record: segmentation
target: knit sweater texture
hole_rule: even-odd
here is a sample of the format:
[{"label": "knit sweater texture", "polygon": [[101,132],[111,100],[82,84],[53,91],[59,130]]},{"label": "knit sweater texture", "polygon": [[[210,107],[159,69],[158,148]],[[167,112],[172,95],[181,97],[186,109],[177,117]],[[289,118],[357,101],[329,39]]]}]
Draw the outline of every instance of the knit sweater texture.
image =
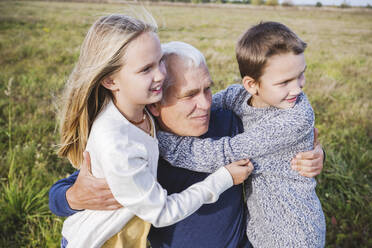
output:
[{"label": "knit sweater texture", "polygon": [[164,132],[158,132],[160,155],[174,166],[202,172],[212,172],[222,166],[241,159],[249,158],[255,167],[252,176],[245,182],[248,211],[247,222],[247,234],[254,247],[323,247],[325,243],[325,221],[320,202],[315,192],[316,182],[314,178],[303,177],[291,169],[290,161],[297,153],[313,149],[314,114],[310,104],[305,94],[299,95],[296,103],[292,108],[280,109],[274,107],[262,108],[251,107],[247,103],[251,95],[240,85],[233,85],[213,96],[213,108],[224,108],[233,110],[242,120],[244,128],[244,132],[232,138],[226,137],[216,140],[208,138],[202,139],[191,137],[181,137]]}]

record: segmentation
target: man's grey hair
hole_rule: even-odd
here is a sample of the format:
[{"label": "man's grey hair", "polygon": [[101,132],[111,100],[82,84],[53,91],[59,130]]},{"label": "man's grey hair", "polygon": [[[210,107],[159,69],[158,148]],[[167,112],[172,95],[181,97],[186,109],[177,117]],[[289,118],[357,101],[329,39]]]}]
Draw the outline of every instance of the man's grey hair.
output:
[{"label": "man's grey hair", "polygon": [[162,50],[165,58],[166,57],[170,55],[175,55],[179,57],[185,61],[185,65],[189,68],[194,67],[198,67],[201,65],[207,65],[206,62],[204,55],[197,49],[191,45],[183,42],[177,41],[173,41],[168,43],[162,44]]},{"label": "man's grey hair", "polygon": [[[172,42],[161,44],[164,58],[167,64],[167,57],[172,56],[176,56],[180,58],[183,62],[187,69],[194,68],[201,66],[207,67],[206,61],[204,55],[197,49],[191,45],[183,42],[177,41],[172,41]],[[163,87],[164,93],[174,82],[171,74],[168,70],[164,83]],[[162,102],[163,104],[166,100],[165,97],[167,96],[163,95]],[[166,65],[167,67],[172,65]]]}]

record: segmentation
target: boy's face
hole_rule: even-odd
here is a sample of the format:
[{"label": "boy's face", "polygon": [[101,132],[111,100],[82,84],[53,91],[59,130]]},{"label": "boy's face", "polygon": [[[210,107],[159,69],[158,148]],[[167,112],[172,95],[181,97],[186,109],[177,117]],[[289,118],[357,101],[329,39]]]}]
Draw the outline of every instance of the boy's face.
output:
[{"label": "boy's face", "polygon": [[305,83],[305,78],[304,74],[306,67],[305,57],[303,53],[296,55],[293,53],[287,53],[283,54],[275,55],[269,58],[263,74],[260,79],[260,85],[256,85],[257,94],[253,97],[253,106],[258,107],[265,107],[272,106],[283,109],[290,108],[295,105],[298,95],[300,94]]}]

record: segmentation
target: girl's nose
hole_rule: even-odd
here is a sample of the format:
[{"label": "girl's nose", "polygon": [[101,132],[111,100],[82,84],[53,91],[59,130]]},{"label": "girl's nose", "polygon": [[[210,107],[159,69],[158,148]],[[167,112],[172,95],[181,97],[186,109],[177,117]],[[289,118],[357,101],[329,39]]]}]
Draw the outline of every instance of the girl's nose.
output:
[{"label": "girl's nose", "polygon": [[161,63],[159,66],[155,76],[155,81],[159,82],[164,81],[164,80],[166,76],[166,72],[167,74],[166,69],[164,63]]}]

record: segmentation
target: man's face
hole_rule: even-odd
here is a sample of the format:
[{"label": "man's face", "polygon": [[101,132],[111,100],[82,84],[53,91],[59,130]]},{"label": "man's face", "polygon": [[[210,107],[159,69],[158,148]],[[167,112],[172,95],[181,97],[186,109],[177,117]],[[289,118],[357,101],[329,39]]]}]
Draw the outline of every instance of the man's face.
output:
[{"label": "man's face", "polygon": [[160,103],[155,104],[156,108],[156,113],[152,112],[157,118],[160,125],[163,130],[174,133],[181,136],[199,136],[207,132],[210,118],[210,111],[212,98],[211,87],[212,80],[211,80],[208,69],[205,64],[198,67],[187,68],[183,60],[177,56],[173,55],[167,59],[167,72],[171,78],[171,85],[164,91],[164,100]]}]

